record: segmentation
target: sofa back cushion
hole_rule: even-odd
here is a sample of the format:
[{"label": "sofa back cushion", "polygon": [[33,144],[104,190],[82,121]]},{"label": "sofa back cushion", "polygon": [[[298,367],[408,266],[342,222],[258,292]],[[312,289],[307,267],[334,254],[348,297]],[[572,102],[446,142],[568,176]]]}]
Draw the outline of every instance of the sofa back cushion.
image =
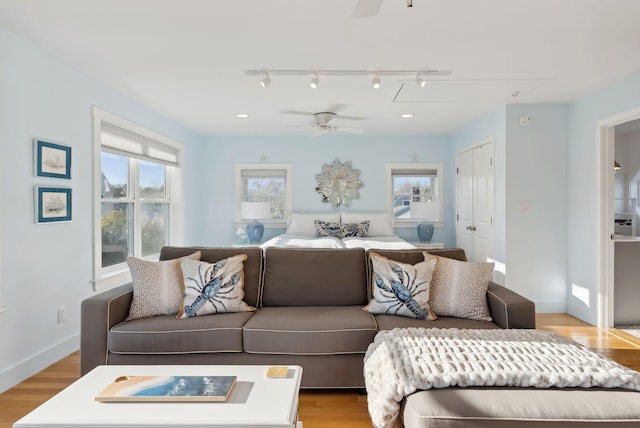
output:
[{"label": "sofa back cushion", "polygon": [[255,247],[249,247],[233,248],[229,247],[219,248],[191,247],[178,247],[166,246],[161,249],[160,256],[160,260],[167,260],[185,256],[197,251],[201,252],[200,260],[205,262],[212,263],[240,254],[246,254],[247,258],[244,262],[244,300],[249,306],[258,306],[262,275],[263,254],[261,248]]},{"label": "sofa back cushion", "polygon": [[265,264],[264,283],[262,297],[262,306],[336,306],[363,305],[367,303],[367,283],[365,250],[361,248],[347,249],[315,249],[267,247],[264,254]]}]

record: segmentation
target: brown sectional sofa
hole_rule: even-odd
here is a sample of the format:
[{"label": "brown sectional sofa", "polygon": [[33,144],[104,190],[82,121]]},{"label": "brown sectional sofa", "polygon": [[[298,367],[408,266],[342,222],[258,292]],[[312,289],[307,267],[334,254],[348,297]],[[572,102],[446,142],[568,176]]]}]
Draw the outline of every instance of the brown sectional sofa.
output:
[{"label": "brown sectional sofa", "polygon": [[[373,315],[361,309],[370,299],[369,286],[370,263],[365,249],[232,248],[164,247],[160,255],[161,260],[173,259],[201,251],[201,261],[215,262],[237,254],[248,254],[244,265],[245,281],[245,302],[258,308],[255,312],[225,313],[178,320],[172,315],[126,321],[132,297],[132,285],[128,284],[93,296],[82,303],[81,340],[81,374],[101,364],[300,364],[304,369],[302,386],[306,388],[364,388],[363,356],[378,331],[398,327],[417,326],[471,328],[535,328],[535,305],[527,299],[497,284],[490,283],[487,297],[493,322],[441,317],[432,322],[392,315]],[[414,263],[424,260],[423,250],[374,250],[379,254],[403,262]],[[464,251],[459,249],[429,250],[428,252],[465,261]]]}]

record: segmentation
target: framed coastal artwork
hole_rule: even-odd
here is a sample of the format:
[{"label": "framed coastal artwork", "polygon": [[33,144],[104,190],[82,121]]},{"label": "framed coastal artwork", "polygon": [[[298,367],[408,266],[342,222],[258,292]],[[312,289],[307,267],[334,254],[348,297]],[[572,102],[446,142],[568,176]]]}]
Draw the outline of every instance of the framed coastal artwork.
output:
[{"label": "framed coastal artwork", "polygon": [[35,176],[40,177],[45,177],[67,179],[71,179],[71,147],[34,138],[34,168]]},{"label": "framed coastal artwork", "polygon": [[71,221],[72,215],[72,197],[71,188],[59,187],[35,186],[34,190],[35,202],[35,217],[36,223],[46,223]]}]

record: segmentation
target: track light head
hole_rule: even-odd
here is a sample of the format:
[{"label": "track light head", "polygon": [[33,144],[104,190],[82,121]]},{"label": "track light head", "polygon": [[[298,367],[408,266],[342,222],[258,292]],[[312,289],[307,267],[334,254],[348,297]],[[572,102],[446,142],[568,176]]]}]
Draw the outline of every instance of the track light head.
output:
[{"label": "track light head", "polygon": [[372,87],[375,89],[379,89],[381,86],[381,81],[379,75],[375,75],[372,80]]},{"label": "track light head", "polygon": [[310,86],[312,89],[316,89],[318,87],[319,83],[319,78],[318,74],[314,74],[310,82]]},{"label": "track light head", "polygon": [[415,78],[416,86],[417,84],[420,88],[424,88],[426,85],[426,80],[420,77],[419,73],[417,76],[416,74],[416,80]]},{"label": "track light head", "polygon": [[261,80],[260,83],[263,88],[266,88],[270,86],[271,82],[270,76],[267,73],[266,77]]}]

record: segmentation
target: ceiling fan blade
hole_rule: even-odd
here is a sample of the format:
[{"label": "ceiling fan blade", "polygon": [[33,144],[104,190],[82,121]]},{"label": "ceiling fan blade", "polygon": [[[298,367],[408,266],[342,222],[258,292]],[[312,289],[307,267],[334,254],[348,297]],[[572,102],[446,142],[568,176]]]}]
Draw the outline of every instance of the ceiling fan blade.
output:
[{"label": "ceiling fan blade", "polygon": [[318,137],[322,135],[331,134],[332,131],[331,128],[322,128],[322,127],[317,129],[310,134],[310,137],[313,138]]},{"label": "ceiling fan blade", "polygon": [[357,0],[354,8],[352,12],[352,17],[358,18],[365,17],[369,17],[377,15],[382,5],[383,0]]}]

